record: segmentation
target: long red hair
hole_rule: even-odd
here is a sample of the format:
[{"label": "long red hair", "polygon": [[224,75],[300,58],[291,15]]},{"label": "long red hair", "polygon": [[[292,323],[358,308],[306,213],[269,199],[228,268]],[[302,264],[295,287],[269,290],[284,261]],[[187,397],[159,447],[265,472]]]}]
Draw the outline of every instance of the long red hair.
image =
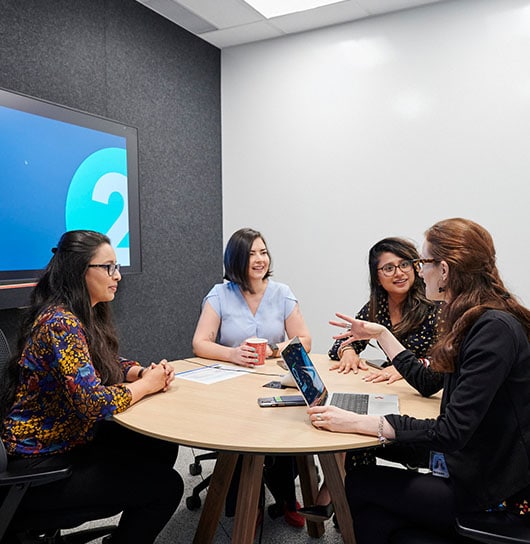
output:
[{"label": "long red hair", "polygon": [[468,330],[487,309],[495,309],[508,312],[518,319],[526,330],[530,340],[530,311],[519,303],[514,296],[506,288],[500,277],[496,264],[496,255],[493,240],[488,231],[475,222],[460,218],[453,218],[438,222],[425,232],[425,237],[432,257],[438,261],[446,261],[449,267],[448,281],[446,287],[452,297],[444,307],[441,333],[438,341],[431,351],[434,371],[453,372],[460,346]]}]

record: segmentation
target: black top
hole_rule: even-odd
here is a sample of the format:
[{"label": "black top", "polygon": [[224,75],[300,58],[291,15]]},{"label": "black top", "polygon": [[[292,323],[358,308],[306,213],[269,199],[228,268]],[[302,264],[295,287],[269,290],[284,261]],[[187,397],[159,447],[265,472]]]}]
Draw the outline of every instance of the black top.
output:
[{"label": "black top", "polygon": [[[441,406],[441,414],[437,419],[419,420],[408,416],[387,415],[386,418],[395,430],[397,442],[420,443],[433,450],[444,452],[460,510],[481,510],[495,505],[530,485],[530,345],[524,328],[510,313],[489,309],[471,327],[462,344],[454,373],[445,374],[444,389]],[[413,365],[417,358],[406,349],[392,360],[398,369],[401,365]]]},{"label": "black top", "polygon": [[[437,326],[442,308],[442,302],[433,302],[425,319],[417,329],[404,336],[396,336],[405,348],[409,350],[419,359],[427,358],[429,350],[435,342],[437,334]],[[414,365],[406,364],[399,365],[393,362],[397,369],[407,382],[417,389],[424,396],[429,396],[439,391],[443,386],[443,375],[431,370],[423,364],[418,365],[418,360],[414,358]],[[393,332],[388,305],[388,300],[386,296],[382,296],[378,301],[378,309],[375,316],[375,321]],[[338,339],[328,351],[328,356],[334,360],[339,360],[338,351],[344,339]],[[359,319],[367,321],[369,314],[369,305],[367,302],[355,317]],[[361,353],[366,347],[369,341],[356,341],[351,344],[356,353]]]},{"label": "black top", "polygon": [[[412,350],[418,358],[426,357],[429,350],[434,343],[437,332],[437,324],[443,303],[439,302],[432,302],[429,313],[425,319],[419,327],[405,336],[396,336],[406,349]],[[388,300],[386,296],[383,296],[378,299],[376,312],[374,321],[384,326],[389,330],[393,332],[393,328],[391,323],[388,305]],[[338,350],[344,339],[340,339],[335,341],[328,353],[329,357],[334,360],[339,360]],[[366,303],[354,318],[367,321],[369,320],[369,303]],[[351,345],[357,353],[361,353],[365,349],[368,344],[367,340],[351,342]]]}]

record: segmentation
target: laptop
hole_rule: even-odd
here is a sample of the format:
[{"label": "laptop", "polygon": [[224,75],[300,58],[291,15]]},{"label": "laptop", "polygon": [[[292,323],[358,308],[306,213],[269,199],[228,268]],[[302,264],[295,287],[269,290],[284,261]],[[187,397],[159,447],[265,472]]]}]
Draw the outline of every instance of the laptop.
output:
[{"label": "laptop", "polygon": [[309,356],[298,337],[294,337],[280,353],[308,406],[325,405],[333,405],[362,414],[376,415],[399,414],[399,405],[398,396],[394,394],[360,393],[342,393],[328,391]]}]

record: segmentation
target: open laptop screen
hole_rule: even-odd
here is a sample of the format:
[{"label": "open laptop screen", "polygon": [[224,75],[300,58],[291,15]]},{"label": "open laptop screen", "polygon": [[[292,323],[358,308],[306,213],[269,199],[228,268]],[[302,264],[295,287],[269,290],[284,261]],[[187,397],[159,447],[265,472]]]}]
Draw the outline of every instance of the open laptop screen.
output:
[{"label": "open laptop screen", "polygon": [[326,401],[328,393],[326,388],[315,368],[306,351],[299,339],[295,336],[284,349],[281,354],[301,392],[309,406],[319,405],[323,405]]}]

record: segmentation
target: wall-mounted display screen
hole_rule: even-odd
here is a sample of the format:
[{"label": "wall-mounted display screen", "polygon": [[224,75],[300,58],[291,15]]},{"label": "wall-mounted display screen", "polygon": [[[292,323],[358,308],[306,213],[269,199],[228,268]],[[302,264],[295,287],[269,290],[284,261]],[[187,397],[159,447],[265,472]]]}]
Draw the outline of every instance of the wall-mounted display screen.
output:
[{"label": "wall-mounted display screen", "polygon": [[108,234],[124,272],[139,272],[141,268],[138,190],[138,145],[136,128],[83,112],[12,92],[0,90],[0,176],[1,180],[0,217],[1,248],[0,253],[0,288],[20,283],[35,281],[52,256],[51,249],[65,230],[90,229]]}]

